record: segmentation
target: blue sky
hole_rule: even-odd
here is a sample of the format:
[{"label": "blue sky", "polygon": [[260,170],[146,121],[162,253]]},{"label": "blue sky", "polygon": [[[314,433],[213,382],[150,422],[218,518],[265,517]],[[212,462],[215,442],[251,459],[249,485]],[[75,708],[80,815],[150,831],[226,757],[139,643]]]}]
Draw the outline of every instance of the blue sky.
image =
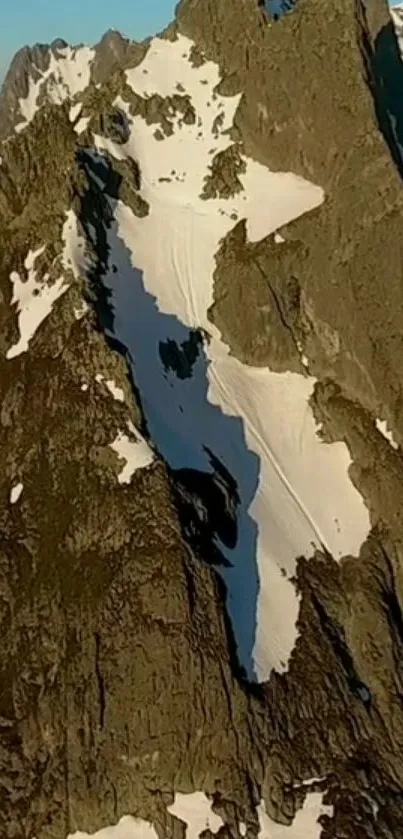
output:
[{"label": "blue sky", "polygon": [[154,34],[172,19],[176,0],[66,0],[0,0],[0,81],[14,53],[23,45],[38,42],[49,42],[60,36],[70,43],[84,42],[94,44],[107,29],[115,28],[135,39],[141,39],[150,34]]}]

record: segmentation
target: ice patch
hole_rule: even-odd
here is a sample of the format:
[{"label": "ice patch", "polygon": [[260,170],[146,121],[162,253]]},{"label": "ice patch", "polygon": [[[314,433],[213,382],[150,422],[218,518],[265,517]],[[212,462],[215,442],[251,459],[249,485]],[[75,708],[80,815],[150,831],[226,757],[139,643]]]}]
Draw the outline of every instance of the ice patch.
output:
[{"label": "ice patch", "polygon": [[322,828],[318,820],[320,816],[324,815],[333,816],[333,808],[322,804],[323,793],[309,793],[306,797],[303,808],[298,810],[291,825],[288,826],[275,823],[267,814],[263,800],[258,807],[259,828],[258,839],[320,839],[322,832]]},{"label": "ice patch", "polygon": [[274,236],[274,240],[276,244],[280,244],[285,243],[285,239],[284,238],[280,233],[276,232],[275,232]]},{"label": "ice patch", "polygon": [[26,98],[19,98],[19,108],[24,120],[14,128],[18,134],[31,122],[39,108],[38,101],[40,95],[45,89],[48,100],[54,104],[61,104],[84,90],[90,84],[91,64],[96,51],[88,47],[82,47],[74,48],[68,47],[56,56],[50,51],[50,61],[48,69],[43,72],[35,68],[40,75],[38,81],[29,80],[29,90]]},{"label": "ice patch", "polygon": [[385,420],[380,420],[378,417],[375,424],[377,429],[390,444],[393,449],[396,450],[400,447],[394,439],[392,431],[388,430],[387,423]]},{"label": "ice patch", "polygon": [[[222,97],[213,92],[220,79],[217,65],[209,62],[195,69],[188,60],[192,42],[180,35],[175,42],[154,39],[142,64],[127,73],[128,83],[142,95],[171,95],[181,83],[197,114],[196,125],[184,125],[162,141],[155,140],[154,129],[139,116],[132,119],[123,100],[115,101],[126,113],[132,129],[128,144],[119,147],[98,137],[97,148],[138,160],[142,176],[142,194],[151,209],[141,220],[120,202],[115,203],[115,224],[109,229],[110,263],[119,269],[105,276],[114,315],[114,333],[130,352],[150,434],[172,468],[187,467],[213,473],[209,449],[234,478],[240,498],[238,510],[238,537],[235,549],[221,546],[232,567],[222,571],[229,591],[228,605],[242,663],[250,674],[266,680],[272,668],[284,670],[296,639],[299,601],[290,578],[295,572],[296,558],[325,547],[336,560],[346,554],[357,556],[370,528],[369,513],[347,474],[351,460],[345,443],[323,444],[309,402],[316,379],[294,373],[276,374],[267,369],[246,366],[230,355],[217,329],[208,320],[208,310],[213,301],[213,277],[220,240],[234,227],[233,212],[245,219],[249,240],[258,241],[323,202],[323,190],[291,173],[274,173],[246,158],[246,172],[239,176],[244,190],[232,199],[201,200],[202,186],[211,161],[209,131],[217,115],[221,114],[221,133],[231,126],[240,97]],[[170,339],[179,354],[192,329],[201,329],[205,338],[189,375],[181,376],[163,366],[159,348]],[[217,133],[216,152],[231,145],[229,134]],[[159,181],[173,171],[182,173],[180,180]]]},{"label": "ice patch", "polygon": [[123,402],[125,401],[125,397],[123,389],[117,386],[113,379],[109,379],[105,380],[104,374],[97,374],[95,378],[98,383],[104,383],[116,401]]},{"label": "ice patch", "polygon": [[12,487],[12,488],[10,492],[10,503],[13,504],[17,503],[22,493],[23,489],[23,483],[19,483]]},{"label": "ice patch", "polygon": [[69,286],[61,276],[51,286],[47,282],[49,275],[45,274],[42,280],[37,280],[37,273],[34,266],[37,258],[45,251],[45,245],[34,251],[29,251],[24,264],[28,274],[27,280],[23,281],[17,272],[11,272],[10,279],[13,285],[13,291],[12,304],[17,306],[20,337],[17,343],[10,347],[6,355],[7,359],[11,359],[27,351],[31,340],[39,326],[48,316],[51,312],[54,304],[59,297],[65,293]]},{"label": "ice patch", "polygon": [[135,472],[148,466],[153,462],[154,458],[153,452],[132,423],[129,420],[127,424],[131,437],[119,430],[116,439],[109,445],[117,455],[120,460],[124,460],[125,464],[118,475],[118,480],[120,484],[129,484]]},{"label": "ice patch", "polygon": [[209,829],[214,835],[224,823],[220,816],[216,815],[211,808],[211,802],[203,792],[195,792],[190,794],[182,794],[176,793],[174,804],[166,808],[170,813],[182,821],[186,823],[186,839],[197,839],[202,832]]},{"label": "ice patch", "polygon": [[121,818],[117,824],[103,828],[92,834],[79,831],[68,835],[66,839],[158,839],[158,835],[153,826],[149,823],[141,819],[137,819],[127,815]]}]

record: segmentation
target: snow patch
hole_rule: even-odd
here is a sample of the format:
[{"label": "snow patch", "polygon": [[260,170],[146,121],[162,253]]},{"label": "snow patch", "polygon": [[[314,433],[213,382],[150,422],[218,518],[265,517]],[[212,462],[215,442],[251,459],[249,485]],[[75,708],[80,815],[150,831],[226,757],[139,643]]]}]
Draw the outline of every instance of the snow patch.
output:
[{"label": "snow patch", "polygon": [[[281,825],[274,822],[268,817],[263,801],[257,808],[259,823],[258,839],[320,839],[321,827],[318,821],[319,817],[323,815],[333,816],[333,808],[322,804],[323,793],[310,793],[306,798],[303,808],[297,811],[294,821],[290,826]],[[199,839],[200,834],[208,829],[214,835],[224,824],[223,820],[211,810],[211,802],[203,792],[196,792],[187,795],[176,793],[174,804],[166,808],[168,812],[186,824],[186,839]],[[67,835],[67,839],[158,839],[158,834],[151,823],[126,815],[117,824],[105,827],[91,834],[80,831]],[[239,828],[241,836],[245,836],[247,831],[246,825],[241,822]]]},{"label": "snow patch", "polygon": [[387,422],[378,418],[377,418],[375,423],[377,429],[390,444],[393,449],[396,450],[400,447],[395,440],[393,436],[393,432],[388,429]]},{"label": "snow patch", "polygon": [[82,108],[83,107],[82,102],[78,102],[71,106],[69,113],[69,117],[70,121],[74,123],[81,112]]},{"label": "snow patch", "polygon": [[81,117],[77,122],[74,127],[74,131],[79,135],[86,131],[90,122],[91,118],[89,117]]},{"label": "snow patch", "polygon": [[304,367],[307,368],[309,367],[309,361],[308,357],[304,354],[303,350],[303,346],[301,342],[302,341],[297,340],[296,344],[298,351],[300,355],[301,362]]},{"label": "snow patch", "polygon": [[[154,129],[139,116],[131,118],[127,105],[120,99],[115,103],[126,112],[132,130],[127,145],[119,147],[98,137],[97,146],[117,155],[129,155],[140,164],[143,196],[150,206],[149,214],[140,220],[119,200],[115,206],[115,224],[109,229],[110,263],[119,269],[105,276],[114,315],[114,332],[130,353],[152,439],[172,468],[188,467],[211,473],[212,465],[207,448],[221,461],[236,482],[239,496],[237,545],[232,550],[219,543],[232,566],[222,571],[229,591],[228,605],[242,662],[249,674],[265,680],[273,667],[284,671],[297,636],[296,621],[300,604],[291,580],[297,557],[325,547],[336,560],[348,553],[357,556],[370,528],[368,511],[348,475],[351,459],[345,443],[322,443],[309,402],[316,379],[294,373],[276,374],[268,369],[249,367],[231,356],[216,327],[208,320],[208,310],[213,301],[213,277],[220,240],[234,227],[233,213],[245,219],[249,240],[258,241],[323,202],[323,190],[291,173],[274,172],[246,158],[246,171],[239,176],[244,190],[233,198],[204,200],[199,197],[210,162],[209,128],[217,115],[221,115],[220,131],[215,142],[217,153],[232,144],[226,129],[231,127],[240,97],[222,97],[213,91],[220,80],[218,67],[210,61],[195,69],[188,60],[192,42],[180,35],[175,42],[154,39],[142,64],[126,73],[128,82],[141,95],[171,95],[180,82],[196,111],[196,125],[184,125],[163,141],[155,140]],[[159,347],[169,339],[179,345],[188,339],[190,328],[209,333],[188,377],[181,378],[162,364]],[[182,173],[180,180],[160,181],[174,171]]]},{"label": "snow patch", "polygon": [[64,245],[62,257],[62,262],[63,266],[66,271],[71,270],[76,280],[86,275],[88,268],[88,259],[85,252],[86,246],[85,238],[79,234],[78,227],[78,220],[73,210],[71,209],[66,212],[66,220],[63,226],[62,235],[62,240]]},{"label": "snow patch", "polygon": [[19,106],[23,121],[16,125],[15,130],[18,133],[25,129],[27,125],[31,122],[39,108],[38,100],[41,94],[46,93],[47,100],[58,105],[82,92],[90,84],[91,64],[95,54],[94,50],[88,47],[80,47],[76,48],[68,47],[60,51],[57,56],[51,51],[48,70],[41,72],[38,67],[34,67],[39,75],[37,82],[30,78],[29,83],[29,90],[27,96],[19,99]]},{"label": "snow patch", "polygon": [[119,431],[116,438],[110,446],[117,455],[120,460],[124,460],[125,464],[118,475],[118,480],[120,484],[129,484],[135,472],[148,466],[153,462],[154,456],[149,446],[131,422],[132,421],[128,421],[127,426],[131,435],[129,437],[125,432]]},{"label": "snow patch", "polygon": [[211,810],[211,802],[203,792],[196,792],[189,794],[185,794],[175,793],[175,802],[171,806],[167,807],[168,812],[187,824],[186,833],[186,839],[198,839],[199,835],[205,830],[210,830],[214,835],[224,824],[223,820]]},{"label": "snow patch", "polygon": [[294,783],[293,786],[295,789],[307,787],[311,786],[314,784],[322,783],[326,780],[326,776],[318,777],[316,776],[312,777],[312,778],[298,782]]},{"label": "snow patch", "polygon": [[19,483],[15,485],[11,488],[10,495],[10,503],[13,504],[17,503],[22,493],[23,489],[23,483]]},{"label": "snow patch", "polygon": [[322,828],[318,820],[320,816],[324,815],[333,816],[333,807],[322,805],[323,793],[311,793],[306,796],[303,808],[298,810],[291,825],[282,825],[274,822],[267,814],[263,800],[258,807],[259,828],[258,839],[320,839]]},{"label": "snow patch", "polygon": [[125,401],[125,397],[123,389],[117,386],[113,379],[109,379],[105,380],[104,374],[97,374],[95,378],[98,384],[104,383],[116,401],[123,402]]},{"label": "snow patch", "polygon": [[158,839],[158,835],[151,823],[126,815],[120,819],[117,824],[103,828],[92,834],[79,831],[68,835],[66,839]]},{"label": "snow patch", "polygon": [[19,341],[8,350],[6,355],[7,359],[11,359],[28,350],[29,344],[39,326],[48,316],[51,312],[55,302],[70,287],[61,276],[52,285],[48,284],[49,275],[45,274],[42,280],[38,280],[35,268],[36,259],[45,251],[45,245],[34,251],[29,251],[24,264],[29,276],[23,281],[17,272],[11,272],[10,279],[13,285],[13,295],[11,303],[17,307],[20,336]]},{"label": "snow patch", "polygon": [[73,310],[75,319],[77,320],[81,320],[88,312],[89,311],[89,307],[87,303],[83,300],[80,305],[80,306],[74,308]]},{"label": "snow patch", "polygon": [[361,796],[367,801],[371,808],[374,820],[377,820],[379,812],[380,807],[377,801],[373,798],[371,796],[366,790],[362,790],[361,792]]}]

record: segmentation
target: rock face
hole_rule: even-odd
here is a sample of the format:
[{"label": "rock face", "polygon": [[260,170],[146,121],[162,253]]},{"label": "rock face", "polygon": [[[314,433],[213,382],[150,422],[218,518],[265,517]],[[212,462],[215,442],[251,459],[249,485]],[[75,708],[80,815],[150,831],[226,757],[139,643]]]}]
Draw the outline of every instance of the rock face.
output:
[{"label": "rock face", "polygon": [[0,136],[4,137],[14,126],[18,112],[20,99],[24,99],[28,96],[30,83],[36,83],[48,69],[52,55],[57,55],[60,48],[64,50],[68,45],[64,40],[57,40],[51,45],[36,44],[33,48],[24,47],[15,55],[7,74],[0,95]]},{"label": "rock face", "polygon": [[[122,823],[129,837],[152,831],[161,839],[206,836],[293,839],[398,839],[403,832],[402,705],[403,496],[400,477],[403,439],[402,172],[401,64],[395,30],[382,0],[341,0],[337,5],[303,0],[275,24],[255,0],[181,0],[175,21],[159,40],[136,45],[109,31],[94,50],[57,43],[21,50],[12,63],[0,99],[0,246],[1,454],[0,653],[0,836],[9,839],[61,839],[79,830],[93,832],[131,814],[139,821]],[[253,673],[243,655],[248,631],[252,637]],[[336,454],[344,465],[343,481],[334,488]],[[308,536],[295,543],[295,523],[303,521]],[[200,240],[213,244],[204,269]],[[265,396],[251,422],[255,395]],[[262,546],[269,521],[269,553]]]}]

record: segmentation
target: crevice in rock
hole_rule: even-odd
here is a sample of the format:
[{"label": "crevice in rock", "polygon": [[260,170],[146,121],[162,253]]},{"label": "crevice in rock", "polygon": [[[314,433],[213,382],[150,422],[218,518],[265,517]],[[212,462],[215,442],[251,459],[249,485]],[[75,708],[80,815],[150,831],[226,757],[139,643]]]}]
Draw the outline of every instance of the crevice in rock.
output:
[{"label": "crevice in rock", "polygon": [[98,691],[99,711],[99,726],[100,730],[103,730],[104,724],[106,705],[106,700],[105,687],[100,662],[100,652],[101,640],[100,635],[97,631],[94,636],[95,648],[95,673]]},{"label": "crevice in rock", "polygon": [[[294,345],[298,355],[300,354],[299,343],[291,324],[288,320],[283,308],[281,300],[267,274],[261,266],[258,257],[255,262],[255,263],[263,279],[266,284],[271,296],[281,324],[289,334]],[[295,290],[298,297],[298,308],[300,304],[300,290],[298,282],[293,276],[291,279],[294,285]]]},{"label": "crevice in rock", "polygon": [[391,560],[381,542],[380,546],[388,574],[388,580],[382,588],[381,594],[388,621],[390,628],[391,637],[394,641],[394,654],[396,665],[397,673],[400,677],[398,681],[400,696],[403,696],[402,676],[403,676],[402,656],[403,650],[403,616],[400,602],[396,586],[395,575]]},{"label": "crevice in rock", "polygon": [[346,643],[341,629],[337,627],[316,595],[312,592],[312,602],[316,612],[323,634],[329,641],[336,657],[340,662],[345,673],[350,689],[357,698],[361,700],[367,709],[370,709],[372,700],[371,694],[368,688],[362,681],[357,674],[353,659]]}]

